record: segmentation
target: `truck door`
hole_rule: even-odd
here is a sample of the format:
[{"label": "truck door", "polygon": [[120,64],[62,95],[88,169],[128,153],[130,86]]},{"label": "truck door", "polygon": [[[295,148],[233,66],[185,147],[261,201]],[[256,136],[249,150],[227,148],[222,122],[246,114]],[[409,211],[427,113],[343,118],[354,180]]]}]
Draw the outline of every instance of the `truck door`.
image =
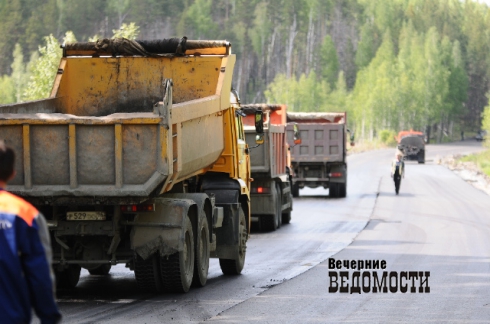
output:
[{"label": "truck door", "polygon": [[236,127],[237,131],[237,141],[238,145],[237,146],[238,150],[237,154],[238,160],[238,177],[245,181],[247,183],[247,187],[250,188],[250,167],[249,154],[247,154],[248,150],[248,146],[246,142],[245,137],[243,125],[241,116],[235,116]]}]

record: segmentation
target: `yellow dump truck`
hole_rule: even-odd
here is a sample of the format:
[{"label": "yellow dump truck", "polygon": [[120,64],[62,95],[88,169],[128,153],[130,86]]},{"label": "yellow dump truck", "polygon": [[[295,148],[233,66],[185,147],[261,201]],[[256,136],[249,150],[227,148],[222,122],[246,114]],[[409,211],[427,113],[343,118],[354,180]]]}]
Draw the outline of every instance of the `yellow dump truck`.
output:
[{"label": "yellow dump truck", "polygon": [[106,275],[112,266],[121,263],[134,270],[138,286],[148,291],[187,292],[191,286],[205,286],[210,257],[218,257],[223,274],[239,274],[243,269],[250,224],[250,169],[238,98],[231,88],[235,58],[227,41],[193,41],[184,38],[154,41],[104,40],[93,43],[66,44],[50,98],[42,100],[0,107],[0,137],[17,152],[16,177],[8,188],[33,204],[46,216],[51,234],[58,287],[74,287],[78,283],[81,267],[93,274]]}]

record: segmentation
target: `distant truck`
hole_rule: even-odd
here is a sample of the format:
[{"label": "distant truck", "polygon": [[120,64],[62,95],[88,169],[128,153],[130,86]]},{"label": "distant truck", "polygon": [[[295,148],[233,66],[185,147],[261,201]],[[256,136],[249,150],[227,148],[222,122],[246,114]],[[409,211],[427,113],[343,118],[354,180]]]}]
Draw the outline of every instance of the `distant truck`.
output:
[{"label": "distant truck", "polygon": [[[260,230],[273,231],[283,224],[288,224],[291,220],[292,203],[290,154],[286,136],[286,106],[270,104],[241,105],[243,112],[247,115],[243,120],[245,126],[246,140],[250,151],[251,173],[253,180],[251,187],[251,206],[252,222],[258,222]],[[255,117],[258,113],[262,113],[264,118],[263,135],[256,135]]]},{"label": "distant truck", "polygon": [[148,291],[187,292],[191,286],[205,286],[210,257],[217,257],[223,274],[238,274],[243,270],[250,227],[249,164],[238,99],[231,90],[232,76],[235,60],[227,41],[193,41],[183,38],[152,41],[105,40],[95,43],[66,44],[63,48],[63,54],[50,98],[42,100],[0,107],[0,137],[18,153],[15,167],[17,174],[9,189],[34,204],[46,216],[51,236],[54,267],[59,287],[73,288],[78,283],[82,267],[92,274],[107,275],[112,265],[124,264],[134,271],[138,287]]},{"label": "distant truck", "polygon": [[478,141],[483,141],[485,138],[487,134],[487,131],[485,130],[480,130],[480,132],[479,130],[475,136],[475,140]]},{"label": "distant truck", "polygon": [[288,137],[289,141],[293,140],[295,126],[299,129],[301,141],[301,145],[297,145],[291,148],[291,158],[294,176],[292,189],[293,197],[299,197],[299,189],[306,187],[314,188],[319,187],[329,188],[329,196],[333,198],[346,197],[347,191],[347,174],[346,145],[348,137],[348,130],[346,125],[347,113],[305,113],[287,112],[288,132]]},{"label": "distant truck", "polygon": [[396,138],[398,144],[397,145],[398,150],[403,154],[403,160],[414,160],[421,164],[425,163],[425,147],[424,134],[421,132],[411,130],[409,131],[401,131]]}]

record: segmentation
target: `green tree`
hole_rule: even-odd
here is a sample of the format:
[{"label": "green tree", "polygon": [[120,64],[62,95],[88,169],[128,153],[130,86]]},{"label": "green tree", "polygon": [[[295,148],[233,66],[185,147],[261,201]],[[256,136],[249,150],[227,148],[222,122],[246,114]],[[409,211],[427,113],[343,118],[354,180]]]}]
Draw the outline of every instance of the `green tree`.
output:
[{"label": "green tree", "polygon": [[265,92],[265,96],[268,103],[283,103],[287,105],[290,111],[298,111],[299,109],[297,102],[298,97],[297,92],[297,83],[294,78],[288,79],[285,74],[278,74],[275,78],[273,82],[269,84]]},{"label": "green tree", "polygon": [[23,20],[22,4],[20,0],[13,0],[9,1],[0,1],[0,28],[2,31],[0,34],[0,58],[8,58],[0,60],[0,75],[7,75],[11,73],[10,67],[12,58],[11,54],[12,54],[16,43],[18,43],[22,35],[22,29],[18,27],[22,26]]},{"label": "green tree", "polygon": [[[45,37],[45,46],[39,48],[40,57],[32,57],[36,60],[29,65],[31,68],[31,75],[25,91],[23,95],[23,100],[36,100],[49,97],[56,74],[62,55],[62,51],[57,40],[55,39],[53,35]],[[67,32],[64,39],[64,42],[71,43],[76,41],[73,32]]]},{"label": "green tree", "polygon": [[455,40],[452,44],[448,43],[446,50],[450,51],[445,63],[443,64],[449,68],[448,86],[447,107],[448,107],[447,112],[449,118],[456,118],[460,116],[464,109],[464,104],[467,99],[468,83],[468,77],[464,68],[464,62],[459,41]]},{"label": "green tree", "polygon": [[325,105],[323,110],[332,112],[343,111],[348,111],[349,109],[348,101],[349,95],[345,78],[343,71],[339,71],[338,78],[333,91],[326,96]]},{"label": "green tree", "polygon": [[362,25],[360,31],[360,38],[357,49],[356,53],[355,60],[356,65],[359,70],[367,66],[375,56],[378,45],[379,47],[376,28],[373,24],[367,23]]},{"label": "green tree", "polygon": [[[425,52],[426,68],[424,76],[425,89],[424,94],[424,112],[427,119],[427,125],[430,125],[435,122],[442,122],[444,117],[445,100],[449,90],[448,82],[449,72],[444,64],[439,36],[435,27],[431,27],[426,35],[425,48]],[[440,127],[439,140],[440,141],[442,137],[442,127]]]},{"label": "green tree", "polygon": [[12,72],[11,77],[14,87],[14,96],[16,102],[20,102],[25,85],[27,80],[26,67],[24,63],[24,59],[21,46],[16,43],[13,55],[14,60],[11,66]]},{"label": "green tree", "polygon": [[391,35],[388,30],[383,37],[383,41],[377,52],[375,57],[367,67],[359,72],[354,89],[354,96],[353,103],[355,107],[353,111],[355,115],[355,121],[360,125],[358,127],[361,137],[373,139],[377,130],[385,128],[391,123],[392,112],[397,108],[394,101],[393,88],[393,84],[395,69],[394,45],[391,39]]},{"label": "green tree", "polygon": [[15,103],[16,102],[15,93],[15,86],[13,81],[12,78],[7,75],[4,75],[0,77],[0,105],[7,104]]},{"label": "green tree", "polygon": [[484,109],[483,114],[482,123],[481,127],[483,131],[484,129],[487,133],[485,140],[485,146],[490,149],[490,142],[489,138],[490,134],[490,105],[487,105]]},{"label": "green tree", "polygon": [[339,62],[336,49],[334,44],[330,35],[325,36],[321,45],[320,52],[320,57],[321,75],[322,79],[326,80],[332,88],[334,86],[339,74]]},{"label": "green tree", "polygon": [[123,23],[119,29],[115,30],[113,30],[113,38],[119,38],[123,37],[132,40],[136,39],[139,33],[139,27],[134,24],[133,22],[129,24]]},{"label": "green tree", "polygon": [[184,34],[197,39],[202,39],[213,38],[212,35],[216,34],[218,30],[218,25],[214,21],[212,17],[212,0],[197,0],[191,5],[190,5],[184,13],[178,27],[179,34]]},{"label": "green tree", "polygon": [[121,29],[124,21],[129,12],[128,12],[130,1],[131,0],[108,0],[108,9],[113,12],[117,13],[117,19],[118,17],[117,25],[119,29]]}]

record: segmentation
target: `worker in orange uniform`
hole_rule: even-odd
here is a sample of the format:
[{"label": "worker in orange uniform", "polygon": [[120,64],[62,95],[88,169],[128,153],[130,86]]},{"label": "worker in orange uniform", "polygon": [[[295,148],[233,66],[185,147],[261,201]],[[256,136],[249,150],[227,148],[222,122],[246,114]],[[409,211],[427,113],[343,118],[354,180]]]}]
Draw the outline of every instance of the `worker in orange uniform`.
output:
[{"label": "worker in orange uniform", "polygon": [[51,266],[52,257],[49,233],[45,219],[32,205],[20,198],[6,191],[7,182],[15,176],[14,166],[15,154],[13,150],[0,141],[0,315],[0,322],[8,324],[13,323],[31,323],[32,308],[43,324],[57,323],[62,319],[55,300],[54,277]]}]

